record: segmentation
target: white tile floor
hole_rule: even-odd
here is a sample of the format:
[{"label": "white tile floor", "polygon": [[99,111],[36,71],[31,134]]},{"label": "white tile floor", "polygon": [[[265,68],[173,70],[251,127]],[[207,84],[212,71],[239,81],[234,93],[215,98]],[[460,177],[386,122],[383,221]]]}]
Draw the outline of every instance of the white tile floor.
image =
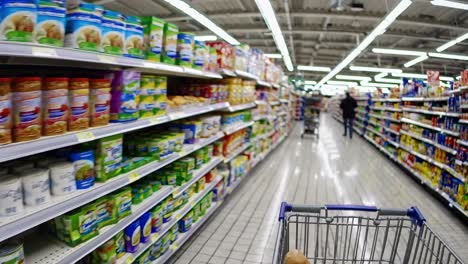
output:
[{"label": "white tile floor", "polygon": [[328,115],[322,115],[319,139],[306,138],[301,140],[298,126],[283,144],[258,166],[254,170],[225,202],[220,209],[198,233],[172,258],[171,263],[183,264],[226,263],[271,263],[276,237],[278,209],[282,200],[294,203],[322,205],[328,203],[374,204],[380,207],[395,208],[406,208],[412,205],[418,206],[428,220],[428,224],[446,241],[464,261],[468,263],[468,228],[443,205],[407,175],[401,169],[362,138],[356,135],[352,140],[342,137],[342,126]]}]

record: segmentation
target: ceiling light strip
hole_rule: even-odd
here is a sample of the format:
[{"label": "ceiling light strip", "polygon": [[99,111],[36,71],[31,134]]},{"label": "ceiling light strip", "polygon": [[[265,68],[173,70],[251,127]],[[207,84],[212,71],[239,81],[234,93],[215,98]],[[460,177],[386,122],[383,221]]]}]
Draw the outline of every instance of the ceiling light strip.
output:
[{"label": "ceiling light strip", "polygon": [[431,4],[439,6],[449,7],[452,8],[468,10],[468,4],[462,4],[462,3],[445,0],[434,0],[430,2],[432,3]]},{"label": "ceiling light strip", "polygon": [[427,55],[426,52],[415,51],[407,50],[389,49],[378,48],[374,48],[373,47],[372,52],[376,53],[385,54],[401,55],[414,56],[422,56]]},{"label": "ceiling light strip", "polygon": [[336,75],[335,78],[341,80],[352,80],[363,81],[367,80],[370,81],[371,79],[370,77],[360,76],[344,75]]},{"label": "ceiling light strip", "polygon": [[275,41],[277,48],[280,52],[283,57],[283,60],[288,71],[293,71],[293,67],[289,52],[282,32],[278,23],[275,13],[271,4],[269,0],[255,0],[256,3],[268,27],[272,33],[274,41]]},{"label": "ceiling light strip", "polygon": [[412,66],[429,58],[427,55],[422,55],[424,56],[421,56],[410,61],[404,64],[404,67],[407,68]]},{"label": "ceiling light strip", "polygon": [[397,5],[380,23],[351,53],[318,83],[318,85],[322,85],[333,77],[351,63],[355,58],[359,56],[361,52],[369,46],[376,37],[384,33],[387,27],[391,25],[397,17],[401,14],[411,5],[412,1],[410,0],[401,0]]},{"label": "ceiling light strip", "polygon": [[[396,77],[407,78],[412,78],[427,79],[427,75],[423,74],[409,73],[392,73],[392,76]],[[445,81],[454,81],[454,77],[440,76],[439,79]]]},{"label": "ceiling light strip", "polygon": [[164,0],[168,3],[185,13],[217,35],[232,45],[238,45],[241,43],[226,32],[205,16],[199,12],[183,1],[179,0]]},{"label": "ceiling light strip", "polygon": [[453,54],[441,53],[429,53],[430,58],[431,57],[444,58],[448,59],[461,60],[468,61],[468,56],[462,55]]},{"label": "ceiling light strip", "polygon": [[326,72],[330,72],[331,70],[331,68],[329,67],[310,66],[304,65],[300,65],[296,68],[299,70],[306,71],[313,71]]},{"label": "ceiling light strip", "polygon": [[446,43],[442,45],[437,48],[436,49],[437,52],[441,52],[447,49],[452,46],[456,45],[456,44],[461,42],[467,39],[468,39],[468,33],[467,33],[463,35],[462,35],[457,38]]},{"label": "ceiling light strip", "polygon": [[402,71],[401,69],[387,68],[370,67],[356,66],[350,66],[350,70],[355,71],[362,71],[373,72],[392,73],[401,73]]}]

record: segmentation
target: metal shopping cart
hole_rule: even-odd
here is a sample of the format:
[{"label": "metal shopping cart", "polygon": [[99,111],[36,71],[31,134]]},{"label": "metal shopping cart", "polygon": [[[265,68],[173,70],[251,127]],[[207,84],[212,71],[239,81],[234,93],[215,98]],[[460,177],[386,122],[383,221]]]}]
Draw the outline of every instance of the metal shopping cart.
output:
[{"label": "metal shopping cart", "polygon": [[[291,250],[296,249],[301,251],[311,264],[328,263],[414,263],[427,264],[431,263],[448,264],[464,263],[426,224],[425,218],[416,207],[402,210],[398,209],[379,209],[373,206],[335,205],[328,205],[321,207],[298,205],[292,205],[282,202],[279,218],[279,226],[273,263],[284,263],[285,256]],[[357,212],[366,212],[367,216],[358,215]]]},{"label": "metal shopping cart", "polygon": [[311,98],[304,98],[304,117],[301,135],[302,138],[305,134],[313,134],[318,136],[319,135],[320,113],[322,97],[313,97]]}]

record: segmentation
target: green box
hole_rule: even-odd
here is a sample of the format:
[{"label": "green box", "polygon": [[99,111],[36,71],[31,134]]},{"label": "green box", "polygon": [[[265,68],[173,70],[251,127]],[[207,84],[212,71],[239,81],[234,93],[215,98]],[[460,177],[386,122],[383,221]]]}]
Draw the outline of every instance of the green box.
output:
[{"label": "green box", "polygon": [[143,17],[142,20],[144,28],[144,39],[146,58],[148,60],[156,62],[161,62],[161,56],[163,49],[164,26],[166,22],[160,19],[153,16]]},{"label": "green box", "polygon": [[115,201],[114,197],[110,196],[106,196],[101,198],[96,201],[97,221],[97,224],[99,229],[105,226],[117,223],[117,209],[115,205]]},{"label": "green box", "polygon": [[96,179],[97,181],[102,182],[106,181],[111,178],[117,176],[121,171],[121,165],[123,153],[123,134],[108,137],[98,140],[97,146],[96,157],[96,167],[95,165]]},{"label": "green box", "polygon": [[60,240],[64,242],[68,245],[73,247],[90,239],[98,235],[97,222],[97,213],[96,206],[94,203],[65,214],[62,216],[58,217],[58,221],[56,221],[57,234]]},{"label": "green box", "polygon": [[164,33],[163,42],[163,51],[161,59],[161,63],[162,62],[169,64],[175,64],[176,60],[177,50],[177,38],[179,30],[177,26],[173,24],[169,23],[165,23],[164,28],[164,30],[163,35]]},{"label": "green box", "polygon": [[113,197],[111,198],[115,199],[115,204],[117,211],[117,217],[119,220],[131,214],[132,196],[132,190],[130,187],[126,187],[111,196]]}]

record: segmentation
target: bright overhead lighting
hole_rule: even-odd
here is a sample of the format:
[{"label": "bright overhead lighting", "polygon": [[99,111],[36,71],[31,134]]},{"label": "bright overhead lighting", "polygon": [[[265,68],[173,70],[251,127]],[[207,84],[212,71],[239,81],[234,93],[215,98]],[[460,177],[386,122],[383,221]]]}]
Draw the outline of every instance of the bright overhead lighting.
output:
[{"label": "bright overhead lighting", "polygon": [[260,11],[260,12],[272,34],[274,40],[278,49],[283,57],[284,62],[286,67],[289,71],[293,71],[293,67],[291,59],[289,53],[283,34],[276,18],[276,16],[272,6],[269,0],[255,0],[256,4]]},{"label": "bright overhead lighting", "polygon": [[348,86],[342,85],[335,85],[325,84],[321,86],[321,88],[330,89],[344,89],[342,90],[348,89]]},{"label": "bright overhead lighting", "polygon": [[468,60],[468,56],[458,55],[454,54],[438,53],[429,53],[430,58],[431,57],[444,58],[448,59],[463,60]]},{"label": "bright overhead lighting", "polygon": [[436,49],[437,52],[441,52],[456,44],[461,42],[467,39],[468,39],[468,33],[462,35],[457,38],[446,43],[442,45],[437,48]]},{"label": "bright overhead lighting", "polygon": [[305,81],[304,83],[307,85],[314,85],[318,83],[315,81]]},{"label": "bright overhead lighting", "polygon": [[398,87],[398,85],[385,83],[380,83],[368,82],[364,82],[364,81],[360,83],[362,86],[366,86],[366,85],[370,86],[381,87],[387,87],[389,88]]},{"label": "bright overhead lighting", "polygon": [[282,58],[282,55],[281,54],[273,53],[268,53],[264,54],[266,57],[271,58]]},{"label": "bright overhead lighting", "polygon": [[[427,79],[427,75],[423,74],[407,73],[397,73],[393,74],[392,72],[392,76],[397,77],[408,78],[412,78]],[[450,77],[443,76],[439,76],[439,79],[445,81],[454,81],[454,78]]]},{"label": "bright overhead lighting", "polygon": [[445,0],[434,0],[430,2],[432,3],[431,4],[439,6],[443,6],[452,8],[468,10],[468,4],[462,4],[462,3]]},{"label": "bright overhead lighting", "polygon": [[456,80],[460,80],[461,78],[461,76],[457,76],[456,79]]},{"label": "bright overhead lighting", "polygon": [[401,0],[393,10],[389,12],[387,16],[382,20],[372,32],[367,35],[365,39],[361,41],[357,47],[342,61],[317,84],[321,85],[331,79],[342,70],[346,67],[356,58],[360,55],[362,51],[366,49],[374,40],[378,36],[382,34],[386,31],[387,27],[391,25],[400,14],[401,14],[411,5],[412,1],[410,0]]},{"label": "bright overhead lighting", "polygon": [[336,75],[335,78],[341,80],[353,80],[362,81],[366,80],[370,81],[372,79],[369,77],[360,76],[344,75]]},{"label": "bright overhead lighting", "polygon": [[309,90],[314,90],[315,88],[315,86],[313,85],[306,85],[305,84],[304,89]]},{"label": "bright overhead lighting", "polygon": [[191,17],[195,20],[226,41],[232,45],[239,45],[240,43],[234,38],[226,32],[205,16],[199,12],[183,1],[179,0],[164,0]]},{"label": "bright overhead lighting", "polygon": [[336,81],[330,80],[332,81],[328,81],[327,84],[337,85],[341,85],[354,86],[359,85],[355,82],[351,82],[341,81]]},{"label": "bright overhead lighting", "polygon": [[350,66],[350,70],[355,71],[359,71],[376,72],[394,73],[400,73],[403,71],[400,69],[384,68],[370,67],[354,66]]},{"label": "bright overhead lighting", "polygon": [[218,39],[217,36],[213,35],[207,35],[203,36],[195,36],[194,39],[198,41],[216,41]]},{"label": "bright overhead lighting", "polygon": [[326,72],[330,72],[331,70],[331,68],[330,67],[326,67],[310,66],[304,65],[300,65],[296,68],[299,70],[308,71],[313,71]]},{"label": "bright overhead lighting", "polygon": [[360,86],[356,86],[353,88],[364,89],[370,89],[374,90],[378,88],[374,86],[366,86],[358,85]]},{"label": "bright overhead lighting", "polygon": [[376,53],[387,54],[401,55],[416,56],[425,56],[426,54],[426,52],[415,51],[407,50],[390,49],[374,48],[373,47],[372,52]]},{"label": "bright overhead lighting", "polygon": [[399,84],[401,83],[401,79],[397,79],[383,78],[375,78],[375,81],[379,82],[388,83],[392,83]]},{"label": "bright overhead lighting", "polygon": [[421,56],[410,61],[404,64],[404,67],[407,68],[412,66],[429,58],[428,57],[427,55],[422,55],[424,56]]},{"label": "bright overhead lighting", "polygon": [[374,76],[375,79],[383,78],[387,76],[389,74],[387,72],[384,72],[380,73]]}]

